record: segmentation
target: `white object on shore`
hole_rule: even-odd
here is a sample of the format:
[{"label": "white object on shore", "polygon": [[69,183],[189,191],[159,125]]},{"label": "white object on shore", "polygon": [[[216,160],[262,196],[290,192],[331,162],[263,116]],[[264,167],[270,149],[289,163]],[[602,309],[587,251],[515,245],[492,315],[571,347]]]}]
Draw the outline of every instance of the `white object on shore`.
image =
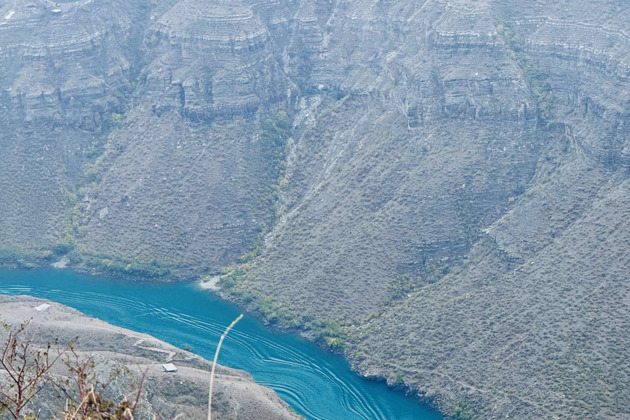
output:
[{"label": "white object on shore", "polygon": [[41,312],[46,310],[52,306],[49,304],[42,304],[33,308],[34,309],[37,311]]},{"label": "white object on shore", "polygon": [[67,256],[63,256],[58,262],[52,264],[52,267],[58,269],[63,269],[67,267],[70,262],[69,258]]},{"label": "white object on shore", "polygon": [[178,369],[177,368],[173,363],[162,364],[162,368],[164,372],[177,372]]},{"label": "white object on shore", "polygon": [[222,276],[215,276],[205,281],[201,280],[198,284],[203,289],[213,291],[218,291],[222,289],[217,285],[220,280]]}]

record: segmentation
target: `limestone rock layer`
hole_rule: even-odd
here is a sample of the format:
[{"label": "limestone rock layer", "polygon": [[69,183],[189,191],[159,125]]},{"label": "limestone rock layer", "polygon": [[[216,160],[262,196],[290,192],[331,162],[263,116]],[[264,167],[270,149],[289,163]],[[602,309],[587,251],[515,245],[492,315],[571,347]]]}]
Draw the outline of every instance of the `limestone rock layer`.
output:
[{"label": "limestone rock layer", "polygon": [[624,1],[403,0],[137,1],[3,1],[0,9],[0,263],[17,266],[49,264],[66,256],[71,267],[118,275],[178,279],[223,275],[224,295],[242,302],[280,326],[302,326],[308,336],[345,347],[346,355],[361,373],[404,385],[448,414],[484,418],[621,418],[630,416],[627,327],[627,222],[625,201],[630,163],[630,7]]}]

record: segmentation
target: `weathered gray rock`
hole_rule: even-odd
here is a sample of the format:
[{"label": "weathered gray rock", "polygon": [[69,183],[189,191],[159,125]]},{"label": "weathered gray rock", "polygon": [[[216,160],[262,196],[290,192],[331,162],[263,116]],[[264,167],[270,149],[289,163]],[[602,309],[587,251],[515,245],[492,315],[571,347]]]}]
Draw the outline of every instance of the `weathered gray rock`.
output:
[{"label": "weathered gray rock", "polygon": [[3,41],[0,47],[0,60],[7,71],[2,76],[2,89],[11,101],[11,113],[22,121],[44,120],[48,124],[76,125],[86,129],[99,128],[103,117],[112,112],[119,111],[123,105],[120,93],[130,81],[131,51],[125,49],[133,33],[132,25],[143,25],[136,18],[137,7],[124,1],[109,3],[84,0],[56,3],[36,0],[32,2],[9,1],[1,8],[0,35]]},{"label": "weathered gray rock", "polygon": [[[70,249],[70,266],[129,273],[164,273],[164,266],[177,278],[191,278],[230,265],[255,247],[233,296],[273,315],[297,314],[285,323],[336,321],[350,338],[346,352],[364,374],[403,379],[414,392],[433,397],[447,414],[460,410],[487,418],[624,417],[629,406],[620,393],[627,389],[625,340],[612,338],[629,313],[618,301],[629,278],[622,270],[627,243],[624,198],[630,160],[628,117],[630,113],[630,9],[622,1],[406,1],[182,1],[130,3],[119,1],[62,3],[58,13],[47,3],[0,2],[0,122],[8,128],[0,134],[0,247],[31,252],[55,262]],[[283,109],[293,120],[293,136],[280,166],[269,153],[263,122]],[[593,326],[583,341],[579,328],[590,325],[594,300],[604,325]],[[10,254],[3,261],[16,265],[40,261]],[[595,386],[573,374],[577,370],[593,373]],[[577,348],[571,357],[556,355],[563,348]],[[601,366],[621,366],[619,373],[609,374]],[[596,349],[596,342],[609,343],[606,350]]]}]

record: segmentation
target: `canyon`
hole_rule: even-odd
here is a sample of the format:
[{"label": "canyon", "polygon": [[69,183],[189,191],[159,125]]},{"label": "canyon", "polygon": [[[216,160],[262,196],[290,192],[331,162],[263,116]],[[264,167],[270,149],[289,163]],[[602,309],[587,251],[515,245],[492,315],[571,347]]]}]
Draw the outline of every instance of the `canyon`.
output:
[{"label": "canyon", "polygon": [[628,267],[629,221],[630,7],[624,0],[560,1],[431,0],[410,2],[396,0],[152,1],[0,1],[0,264],[23,269],[65,261],[69,268],[129,278],[151,278],[157,281],[216,279],[221,296],[236,301],[278,327],[294,329],[343,353],[359,373],[406,389],[454,418],[617,418],[630,415],[630,360]]}]

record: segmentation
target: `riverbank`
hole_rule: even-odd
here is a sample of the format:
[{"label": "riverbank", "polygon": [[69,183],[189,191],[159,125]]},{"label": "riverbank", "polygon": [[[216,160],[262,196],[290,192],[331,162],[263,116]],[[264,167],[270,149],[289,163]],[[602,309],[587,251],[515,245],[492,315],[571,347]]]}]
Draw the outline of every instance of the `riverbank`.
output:
[{"label": "riverbank", "polygon": [[[151,418],[156,412],[162,418],[182,418],[199,419],[207,417],[207,409],[210,362],[194,354],[171,345],[148,335],[121,328],[87,316],[76,310],[52,301],[22,295],[18,296],[0,296],[0,318],[14,327],[29,319],[28,331],[32,347],[37,348],[58,340],[62,348],[76,337],[74,351],[81,357],[94,359],[101,382],[108,384],[107,393],[117,400],[129,395],[131,384],[138,383],[140,372],[148,368],[138,418]],[[255,383],[250,375],[243,371],[218,366],[215,382],[215,396],[213,406],[221,418],[258,419],[263,418],[288,420],[301,418],[273,391]],[[46,412],[59,411],[58,400],[49,398],[51,393],[46,393],[32,405]],[[130,369],[127,376],[110,382],[110,374],[117,369]],[[55,372],[58,377],[70,376],[62,362],[57,364]],[[161,366],[165,363],[175,363],[178,372],[164,372]]]},{"label": "riverbank", "polygon": [[[313,344],[293,335],[268,329],[251,316],[246,316],[230,334],[223,345],[219,362],[251,373],[256,381],[271,388],[296,411],[307,418],[333,420],[351,418],[414,420],[437,420],[443,417],[415,399],[390,389],[383,383],[364,380],[350,369],[347,361],[339,356],[324,352]],[[0,270],[0,294],[29,294],[60,302],[114,325],[149,334],[178,347],[187,349],[206,358],[212,358],[219,338],[225,328],[242,310],[213,296],[209,293],[201,293],[197,284],[169,283],[131,282],[84,275],[67,270],[50,270]]]}]

